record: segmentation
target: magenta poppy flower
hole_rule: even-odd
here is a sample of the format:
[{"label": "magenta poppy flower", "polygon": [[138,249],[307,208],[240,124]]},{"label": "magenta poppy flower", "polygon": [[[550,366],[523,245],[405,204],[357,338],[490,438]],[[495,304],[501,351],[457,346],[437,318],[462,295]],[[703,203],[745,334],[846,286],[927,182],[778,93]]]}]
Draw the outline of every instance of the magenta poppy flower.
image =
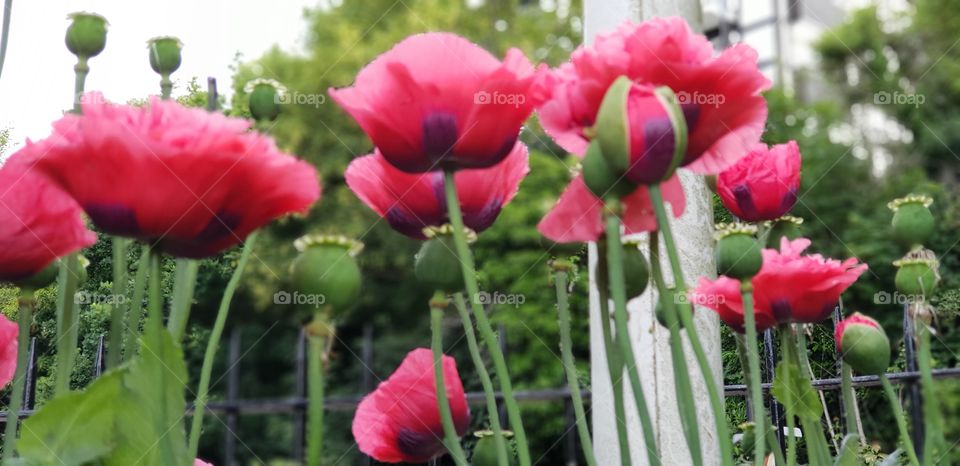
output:
[{"label": "magenta poppy flower", "polygon": [[572,55],[570,61],[555,71],[552,98],[537,109],[545,129],[565,150],[583,155],[589,142],[601,102],[610,85],[620,76],[626,76],[636,84],[628,97],[628,112],[631,135],[631,165],[638,165],[626,175],[636,183],[658,182],[670,174],[665,161],[673,158],[673,130],[660,104],[650,92],[654,87],[667,86],[675,92],[685,116],[689,132],[688,146],[682,165],[700,174],[716,174],[734,163],[758,143],[765,124],[768,106],[760,93],[771,85],[757,67],[757,52],[744,44],[736,44],[714,57],[712,44],[702,35],[694,33],[682,18],[656,18],[639,24],[627,22],[611,33],[598,36],[592,44],[578,48]]},{"label": "magenta poppy flower", "polygon": [[[538,224],[538,229],[541,234],[553,241],[561,243],[597,241],[604,233],[603,209],[604,203],[587,188],[582,175],[578,175],[571,181],[554,206]],[[633,234],[657,229],[656,218],[648,190],[645,186],[639,186],[635,191],[621,199],[624,209],[621,221],[624,226],[626,234]],[[662,192],[665,201],[671,205],[674,216],[679,217],[685,211],[685,198],[682,186],[677,176],[673,176],[662,184]]]},{"label": "magenta poppy flower", "polygon": [[[404,172],[395,167],[377,149],[375,153],[355,159],[349,165],[345,174],[347,184],[360,199],[389,223],[396,231],[415,239],[425,239],[423,231],[425,227],[439,227],[449,222],[446,206],[442,172],[430,172],[418,174]],[[484,169],[468,169],[457,171],[454,176],[465,225],[478,233],[488,228],[493,224],[503,207],[513,199],[521,181],[529,171],[527,148],[521,143],[516,143],[512,151],[505,160],[492,167]]]},{"label": "magenta poppy flower", "polygon": [[[387,380],[381,383],[375,391],[369,394],[360,402],[353,421],[352,432],[360,450],[378,461],[390,463],[424,463],[447,452],[442,443],[444,434],[438,409],[432,352],[426,348],[419,348],[408,353],[401,364]],[[444,382],[456,430],[459,436],[465,435],[470,423],[470,415],[463,387],[453,357],[443,356]]]},{"label": "magenta poppy flower", "polygon": [[26,150],[22,149],[10,157],[0,170],[0,251],[0,282],[16,282],[29,278],[41,271],[55,260],[93,244],[97,236],[86,228],[81,209],[73,199],[41,175],[31,170],[27,159]]},{"label": "magenta poppy flower", "polygon": [[753,222],[772,220],[782,217],[795,205],[800,184],[801,153],[795,141],[768,147],[762,143],[750,151],[748,155],[720,174],[717,179],[717,192],[725,207],[742,220]]},{"label": "magenta poppy flower", "polygon": [[17,363],[18,343],[19,328],[17,324],[11,321],[4,316],[0,315],[0,388],[4,387],[12,381],[14,377]]},{"label": "magenta poppy flower", "polygon": [[194,466],[214,466],[210,463],[208,463],[198,458],[196,458],[194,462]]},{"label": "magenta poppy flower", "polygon": [[360,71],[353,86],[329,91],[330,96],[357,121],[386,160],[403,171],[415,173],[451,168],[488,168],[503,160],[514,148],[522,124],[541,100],[540,74],[518,49],[510,49],[502,62],[483,49],[463,38],[450,33],[426,33],[408,37],[374,60]]},{"label": "magenta poppy flower", "polygon": [[99,229],[114,235],[132,237],[155,245],[165,252],[175,256],[195,258],[210,256],[239,243],[252,231],[285,214],[306,212],[320,196],[320,187],[315,169],[310,165],[278,150],[270,138],[248,130],[248,121],[198,109],[189,109],[171,101],[152,99],[149,105],[139,108],[105,103],[100,95],[85,96],[82,115],[67,115],[55,123],[53,137],[27,147],[39,170],[72,195]]},{"label": "magenta poppy flower", "polygon": [[[764,249],[762,253],[764,261],[760,271],[753,279],[755,309],[758,329],[768,328],[778,323],[816,323],[829,317],[839,301],[840,294],[854,283],[867,268],[867,264],[859,264],[855,258],[840,261],[823,257],[819,254],[805,255],[801,253],[812,243],[806,238],[791,240],[782,237],[780,250]],[[711,280],[704,277],[691,293],[691,301],[715,310],[723,321],[739,332],[743,331],[743,313],[739,281],[726,277]]]}]

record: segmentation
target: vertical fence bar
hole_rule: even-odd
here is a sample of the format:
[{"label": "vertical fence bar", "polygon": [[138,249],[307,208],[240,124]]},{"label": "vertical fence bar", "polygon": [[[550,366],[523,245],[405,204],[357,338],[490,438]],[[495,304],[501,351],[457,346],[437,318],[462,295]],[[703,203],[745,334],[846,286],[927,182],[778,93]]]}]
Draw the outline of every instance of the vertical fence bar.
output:
[{"label": "vertical fence bar", "polygon": [[577,466],[577,454],[578,442],[576,433],[576,420],[575,415],[570,397],[564,397],[564,407],[566,428],[564,432],[565,440],[565,453],[567,466]]},{"label": "vertical fence bar", "polygon": [[[912,381],[909,383],[910,413],[912,428],[913,443],[917,446],[917,453],[921,460],[923,452],[920,446],[924,445],[924,439],[925,435],[922,408],[922,396],[918,381]],[[904,333],[903,337],[906,366],[906,370],[912,372],[918,371],[918,366],[915,343],[915,333],[914,322],[910,315],[910,304],[904,304],[903,325]]]},{"label": "vertical fence bar", "polygon": [[[502,323],[498,325],[499,342],[500,349],[509,366],[508,347],[507,340],[508,336],[506,327]],[[510,428],[508,417],[505,407],[505,403],[501,403],[499,406],[499,413],[501,426],[506,429]]]},{"label": "vertical fence bar", "polygon": [[306,393],[306,336],[304,330],[301,329],[297,341],[295,359],[296,376],[295,395],[297,402],[294,407],[293,422],[292,456],[294,461],[299,464],[304,461],[304,450],[306,426],[306,405],[305,401]]},{"label": "vertical fence bar", "polygon": [[105,335],[100,335],[97,348],[96,354],[94,360],[93,371],[93,375],[94,379],[95,379],[101,376],[104,370],[105,364]]},{"label": "vertical fence bar", "polygon": [[[764,337],[763,380],[769,383],[773,381],[776,365],[773,330],[769,329],[764,332]],[[769,391],[764,394],[766,405],[769,407],[772,419],[772,424],[776,429],[777,437],[782,449],[785,448],[784,428],[785,426],[782,414],[782,406],[774,400]]]},{"label": "vertical fence bar", "polygon": [[[374,332],[374,328],[372,324],[368,323],[363,326],[361,355],[363,363],[364,369],[362,373],[361,386],[361,393],[365,395],[374,389],[374,374],[372,369],[374,362],[374,346],[373,342]],[[368,465],[373,465],[373,458],[364,455],[365,459],[360,463]]]},{"label": "vertical fence bar", "polygon": [[37,342],[36,337],[31,337],[28,358],[28,363],[25,380],[25,387],[22,406],[24,410],[30,410],[35,407],[36,389],[36,350]]},{"label": "vertical fence bar", "polygon": [[236,462],[236,454],[237,428],[239,412],[236,404],[239,388],[239,365],[242,334],[239,328],[235,327],[230,330],[228,349],[227,382],[226,406],[227,404],[223,449],[223,460],[227,466],[233,466]]}]

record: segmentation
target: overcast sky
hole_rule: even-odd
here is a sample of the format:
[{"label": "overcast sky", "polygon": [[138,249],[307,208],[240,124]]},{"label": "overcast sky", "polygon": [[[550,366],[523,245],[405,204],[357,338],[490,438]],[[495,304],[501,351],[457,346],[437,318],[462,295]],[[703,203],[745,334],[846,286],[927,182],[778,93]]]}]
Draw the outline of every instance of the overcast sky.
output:
[{"label": "overcast sky", "polygon": [[221,91],[229,88],[231,75],[229,68],[238,50],[248,60],[258,56],[275,44],[286,50],[298,51],[303,49],[306,27],[302,14],[304,8],[315,4],[316,0],[149,0],[14,0],[9,46],[0,81],[0,127],[11,127],[11,149],[20,146],[25,138],[38,139],[49,135],[49,124],[71,106],[75,58],[65,47],[64,40],[68,14],[77,11],[96,12],[106,17],[110,23],[106,48],[100,55],[90,60],[91,71],[86,82],[86,90],[102,90],[111,101],[120,102],[159,93],[159,77],[149,66],[146,39],[162,35],[178,36],[184,43],[182,66],[172,77],[180,85],[197,75],[204,84],[207,76],[216,76]]}]

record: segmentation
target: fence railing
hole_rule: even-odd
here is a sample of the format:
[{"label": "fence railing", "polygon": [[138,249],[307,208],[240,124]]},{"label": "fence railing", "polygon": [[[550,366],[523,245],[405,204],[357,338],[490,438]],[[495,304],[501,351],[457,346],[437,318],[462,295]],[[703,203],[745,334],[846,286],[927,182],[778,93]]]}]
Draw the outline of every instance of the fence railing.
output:
[{"label": "fence railing", "polygon": [[[303,460],[306,430],[306,356],[305,337],[300,333],[295,356],[296,386],[292,396],[273,398],[239,399],[239,362],[242,354],[240,332],[234,331],[229,335],[227,343],[229,372],[225,374],[226,388],[224,399],[208,402],[206,412],[217,414],[225,425],[222,447],[223,466],[235,465],[238,439],[236,435],[239,417],[284,414],[291,416],[294,427],[290,455],[293,460]],[[577,465],[579,445],[575,429],[574,413],[568,388],[545,389],[516,391],[515,396],[520,403],[545,402],[563,402],[566,427],[563,436],[565,465]],[[905,338],[906,371],[886,373],[887,377],[893,385],[906,385],[915,444],[923,445],[923,423],[915,349],[911,338]],[[764,398],[778,432],[779,442],[784,443],[784,423],[782,407],[776,403],[770,393],[776,362],[772,331],[764,333],[764,355],[762,363]],[[18,414],[22,419],[34,413],[36,399],[36,338],[31,340],[22,411]],[[333,411],[352,411],[365,394],[375,388],[373,374],[366,370],[361,381],[362,394],[350,396],[328,396],[325,401],[326,409]],[[366,368],[373,366],[373,327],[368,325],[364,328],[360,356]],[[811,383],[817,391],[840,390],[840,378],[815,378]],[[852,379],[854,388],[867,388],[881,385],[878,376],[857,376]],[[728,397],[746,397],[749,387],[741,384],[724,385],[724,394]],[[99,376],[104,368],[105,342],[101,336],[95,360],[94,375]],[[933,370],[934,379],[960,378],[960,367]],[[483,392],[471,392],[466,395],[470,405],[482,406],[485,400]],[[904,323],[907,335],[912,334],[912,321],[905,306]],[[501,407],[501,424],[508,428],[508,419]],[[506,348],[506,331],[501,327],[502,345]],[[843,422],[842,403],[838,403],[838,418]],[[591,395],[590,390],[584,390],[581,395],[589,402]],[[1,411],[0,422],[5,423],[8,416],[7,411]],[[502,402],[502,395],[497,391],[496,399]]]}]

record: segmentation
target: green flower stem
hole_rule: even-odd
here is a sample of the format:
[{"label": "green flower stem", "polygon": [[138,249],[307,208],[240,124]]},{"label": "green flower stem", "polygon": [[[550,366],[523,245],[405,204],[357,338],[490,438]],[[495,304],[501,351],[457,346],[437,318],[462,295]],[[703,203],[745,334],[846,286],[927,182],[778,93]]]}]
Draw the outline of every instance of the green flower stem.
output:
[{"label": "green flower stem", "polygon": [[[795,466],[797,461],[797,442],[795,434],[795,421],[792,397],[790,390],[786,390],[785,399],[782,403],[786,412],[785,414],[787,423],[787,466]],[[789,324],[779,326],[781,359],[782,363],[789,363],[792,359],[792,350],[793,346],[790,339],[791,328]]]},{"label": "green flower stem", "polygon": [[169,318],[166,326],[177,343],[181,340],[185,332],[189,319],[199,267],[199,261],[185,258],[177,258],[174,279],[173,293]]},{"label": "green flower stem", "polygon": [[[327,343],[323,336],[308,333],[308,407],[307,466],[321,466],[324,428],[324,374],[323,361]],[[321,318],[318,313],[314,318],[314,322],[320,322]]]},{"label": "green flower stem", "polygon": [[16,446],[19,416],[24,396],[26,372],[29,355],[30,330],[33,319],[33,311],[35,306],[34,289],[22,288],[19,296],[17,364],[13,381],[10,403],[7,409],[7,417],[5,430],[2,463],[6,464],[13,459]]},{"label": "green flower stem", "polygon": [[619,450],[621,459],[621,466],[631,466],[632,462],[626,422],[623,388],[623,363],[619,353],[617,344],[611,330],[611,318],[609,310],[609,281],[607,277],[606,252],[605,240],[601,240],[597,245],[598,251],[596,269],[597,276],[596,281],[599,297],[599,316],[605,352],[605,357],[611,384],[615,419],[617,430]]},{"label": "green flower stem", "polygon": [[257,239],[259,232],[254,230],[247,238],[243,246],[241,254],[236,267],[224,291],[207,345],[202,365],[201,375],[195,399],[193,416],[189,438],[189,458],[196,458],[206,406],[211,375],[216,354],[224,329],[229,312],[230,305],[243,272]]},{"label": "green flower stem", "polygon": [[161,73],[161,79],[160,83],[161,91],[161,99],[166,100],[170,99],[172,93],[173,83],[170,77],[170,73]]},{"label": "green flower stem", "polygon": [[[829,447],[823,433],[819,418],[809,416],[799,415],[807,448],[808,458],[811,465],[822,465],[826,466],[832,464]],[[804,347],[799,346],[792,325],[781,325],[784,361],[802,372],[801,358],[799,353],[805,351]],[[809,379],[802,373],[798,374],[802,383],[807,384],[806,388],[812,389],[809,385]],[[788,402],[793,405],[792,397],[787,389]],[[792,420],[793,414],[788,406],[788,415]],[[793,435],[793,431],[791,426],[791,438]]]},{"label": "green flower stem", "polygon": [[[693,320],[692,309],[689,303],[684,303],[678,306],[680,319],[687,334],[689,342],[698,363],[707,391],[714,418],[721,458],[721,464],[728,466],[733,466],[733,449],[725,415],[725,401],[720,392],[711,370],[710,364],[696,331]],[[686,285],[677,250],[671,230],[670,219],[667,213],[660,186],[651,184],[649,191],[657,220],[658,228],[662,234],[673,273],[676,293],[681,294],[686,294]]]},{"label": "green flower stem", "polygon": [[[798,325],[796,334],[800,367],[810,378],[810,380],[816,378],[809,360],[806,334],[803,328]],[[826,422],[830,438],[836,438],[826,401],[822,391],[817,391],[818,397],[823,408],[823,417]],[[818,441],[822,440],[822,446],[829,460],[830,454],[830,449],[822,427],[817,429],[818,437]],[[840,452],[840,445],[834,442],[834,449]]]},{"label": "green flower stem", "polygon": [[596,462],[589,428],[585,414],[578,376],[573,354],[570,324],[570,316],[567,293],[567,270],[555,269],[555,285],[557,296],[558,319],[559,323],[561,357],[564,367],[576,419],[576,424],[587,466],[595,466]]},{"label": "green flower stem", "polygon": [[463,324],[465,336],[467,341],[470,354],[483,388],[490,425],[494,435],[495,444],[497,449],[498,464],[502,466],[509,466],[509,460],[506,440],[503,434],[499,416],[499,412],[493,384],[480,351],[466,301],[462,293],[458,292],[454,296],[454,304]]},{"label": "green flower stem", "polygon": [[462,214],[454,180],[454,171],[445,169],[444,174],[446,203],[450,220],[452,225],[457,255],[460,261],[466,289],[477,326],[491,356],[500,385],[511,426],[514,432],[517,444],[520,466],[531,466],[531,461],[527,439],[519,408],[513,393],[512,385],[504,356],[499,346],[497,337],[492,328],[488,318],[478,299],[479,293],[473,257],[467,243]]},{"label": "green flower stem", "polygon": [[651,419],[640,379],[627,325],[625,278],[623,267],[623,247],[620,234],[621,223],[619,217],[614,213],[620,210],[619,200],[610,200],[607,207],[606,223],[608,275],[611,293],[614,303],[614,318],[616,333],[616,341],[629,378],[639,419],[642,427],[649,466],[659,466],[661,462]]},{"label": "green flower stem", "polygon": [[161,288],[161,255],[159,251],[151,247],[148,258],[148,314],[145,326],[145,332],[156,332],[162,325],[163,318],[162,305],[163,298]]},{"label": "green flower stem", "polygon": [[85,86],[85,81],[86,77],[89,72],[89,68],[86,57],[80,56],[74,68],[75,74],[75,81],[73,105],[73,113],[78,114],[82,113],[81,101]]},{"label": "green flower stem", "polygon": [[123,327],[127,308],[125,299],[127,283],[127,250],[130,240],[120,237],[112,237],[112,263],[113,273],[112,296],[110,309],[111,319],[109,339],[107,349],[107,368],[115,368],[121,361],[124,331]]},{"label": "green flower stem", "polygon": [[856,403],[857,405],[855,389],[852,384],[852,369],[847,363],[842,363],[841,376],[841,390],[844,412],[844,418],[846,426],[845,431],[847,435],[858,435],[856,409],[857,411]]},{"label": "green flower stem", "polygon": [[650,238],[650,252],[652,279],[658,290],[658,299],[664,310],[664,316],[670,336],[671,359],[674,376],[675,390],[677,397],[677,405],[685,438],[693,463],[697,464],[701,462],[703,457],[700,447],[699,424],[690,379],[677,312],[677,303],[674,295],[667,286],[662,274],[659,249],[659,234],[651,231]]},{"label": "green flower stem", "polygon": [[948,453],[943,450],[945,446],[943,422],[941,415],[941,407],[938,402],[932,372],[931,337],[931,329],[922,321],[915,319],[914,322],[916,331],[918,335],[918,366],[921,376],[921,385],[923,404],[924,431],[925,435],[923,450],[923,465],[931,465],[948,459],[937,457]]},{"label": "green flower stem", "polygon": [[902,407],[893,387],[884,373],[879,375],[885,393],[891,405],[892,411],[897,424],[902,441],[910,462],[912,466],[918,466],[920,465],[907,425]]},{"label": "green flower stem", "polygon": [[55,396],[59,396],[69,391],[72,372],[73,371],[78,340],[78,324],[75,297],[81,265],[77,254],[72,254],[63,260],[58,277],[57,328],[57,349],[54,388]]},{"label": "green flower stem", "polygon": [[750,397],[755,424],[755,432],[756,438],[754,454],[754,461],[757,466],[764,465],[765,454],[764,449],[767,432],[765,419],[766,415],[763,399],[760,377],[760,366],[758,350],[755,343],[758,339],[758,335],[753,300],[753,288],[751,280],[746,280],[741,282],[741,291],[744,313],[744,325],[746,333],[746,350],[749,367],[747,372]]},{"label": "green flower stem", "polygon": [[[433,357],[433,362],[437,403],[444,432],[444,444],[457,466],[468,466],[452,416],[444,378],[443,361],[443,335],[442,324],[444,309],[431,304],[431,329],[432,333],[431,346]],[[437,299],[436,296],[432,302]]]},{"label": "green flower stem", "polygon": [[140,324],[143,312],[143,302],[145,286],[148,274],[150,247],[147,245],[143,245],[141,255],[138,263],[133,285],[131,305],[127,312],[126,321],[126,336],[124,343],[122,357],[122,361],[126,361],[132,359],[136,353]]},{"label": "green flower stem", "polygon": [[[771,420],[764,411],[761,416],[754,415],[754,429],[763,429],[765,433],[764,435],[768,450],[774,454],[776,465],[785,465],[786,463],[783,452],[779,443],[776,435],[770,435],[775,430]],[[750,371],[750,367],[747,354],[747,344],[744,335],[739,333],[735,333],[735,337],[739,361],[744,373],[744,382],[749,385],[750,378],[754,376],[754,372]],[[747,399],[747,403],[752,403],[754,398],[748,388]],[[759,381],[760,375],[756,375]],[[755,345],[757,340],[753,340]]]}]

